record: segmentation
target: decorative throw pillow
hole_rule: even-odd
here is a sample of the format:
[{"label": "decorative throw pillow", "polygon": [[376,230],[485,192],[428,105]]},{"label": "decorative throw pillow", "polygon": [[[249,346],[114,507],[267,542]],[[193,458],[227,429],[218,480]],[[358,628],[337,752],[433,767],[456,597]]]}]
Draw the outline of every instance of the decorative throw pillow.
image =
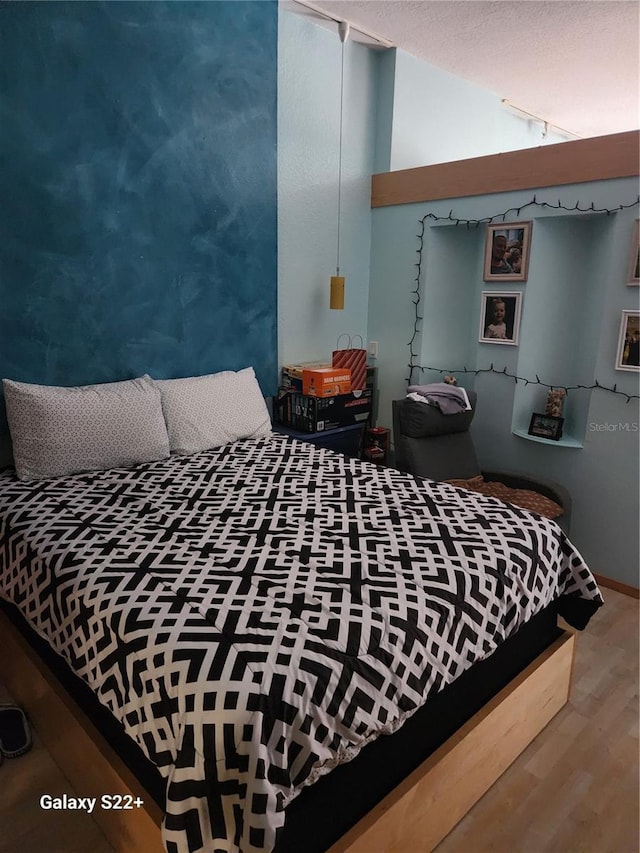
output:
[{"label": "decorative throw pillow", "polygon": [[73,387],[46,386],[3,380],[3,385],[16,471],[19,479],[26,480],[63,476],[79,472],[129,466],[169,457],[169,445],[167,432],[162,413],[160,393],[148,375],[137,379],[119,382]]},{"label": "decorative throw pillow", "polygon": [[446,482],[457,487],[466,489],[480,493],[484,495],[497,498],[505,502],[511,503],[530,511],[551,519],[557,518],[564,514],[564,509],[557,503],[543,495],[532,490],[512,488],[500,482],[485,481],[481,474],[467,480],[447,480]]},{"label": "decorative throw pillow", "polygon": [[240,439],[261,437],[271,434],[271,422],[268,410],[253,369],[250,367],[237,372],[227,371],[202,376],[154,381],[161,392],[163,410],[167,426],[172,454],[187,455],[220,446]]}]

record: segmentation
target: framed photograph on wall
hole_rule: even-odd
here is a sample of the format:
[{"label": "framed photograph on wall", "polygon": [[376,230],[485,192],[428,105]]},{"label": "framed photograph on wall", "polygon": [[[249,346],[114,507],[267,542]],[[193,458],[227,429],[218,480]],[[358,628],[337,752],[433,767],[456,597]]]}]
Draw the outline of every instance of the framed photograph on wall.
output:
[{"label": "framed photograph on wall", "polygon": [[631,371],[640,371],[640,311],[623,310],[621,319],[616,360],[615,369]]},{"label": "framed photograph on wall", "polygon": [[627,284],[630,286],[640,286],[640,220],[636,220],[633,229],[633,236],[628,268]]},{"label": "framed photograph on wall", "polygon": [[487,225],[484,261],[484,273],[483,277],[485,281],[527,281],[528,271],[532,225],[531,221],[523,222],[507,222]]},{"label": "framed photograph on wall", "polygon": [[531,419],[528,431],[528,434],[537,437],[558,441],[562,436],[564,419],[561,417],[552,416],[540,413],[533,413]]},{"label": "framed photograph on wall", "polygon": [[518,292],[505,292],[483,291],[481,295],[482,300],[480,318],[479,341],[485,343],[512,345],[518,345],[522,294]]}]

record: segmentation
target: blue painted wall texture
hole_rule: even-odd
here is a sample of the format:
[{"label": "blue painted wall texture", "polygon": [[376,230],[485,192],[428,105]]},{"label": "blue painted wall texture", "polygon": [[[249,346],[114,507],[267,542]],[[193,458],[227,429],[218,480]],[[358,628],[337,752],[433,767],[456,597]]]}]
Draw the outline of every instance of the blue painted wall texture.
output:
[{"label": "blue painted wall texture", "polygon": [[276,302],[277,294],[276,94],[277,88],[277,6],[276,2],[9,3],[0,8],[0,377],[67,385],[118,380],[147,372],[156,377],[184,376],[254,365],[264,392],[273,394],[277,380]]}]

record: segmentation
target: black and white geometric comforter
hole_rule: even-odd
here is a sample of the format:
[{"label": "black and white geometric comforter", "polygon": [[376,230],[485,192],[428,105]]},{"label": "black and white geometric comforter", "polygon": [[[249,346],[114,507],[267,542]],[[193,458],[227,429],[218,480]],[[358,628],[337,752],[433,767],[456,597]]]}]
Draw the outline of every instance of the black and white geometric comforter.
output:
[{"label": "black and white geometric comforter", "polygon": [[278,435],[236,443],[205,453],[124,469],[21,484],[10,469],[0,475],[0,589],[106,704],[168,780],[164,838],[168,851],[271,851],[287,804],[302,787],[354,755],[370,740],[397,729],[427,698],[497,646],[550,601],[560,596],[594,611],[602,600],[585,562],[554,523],[488,498],[370,465]]}]

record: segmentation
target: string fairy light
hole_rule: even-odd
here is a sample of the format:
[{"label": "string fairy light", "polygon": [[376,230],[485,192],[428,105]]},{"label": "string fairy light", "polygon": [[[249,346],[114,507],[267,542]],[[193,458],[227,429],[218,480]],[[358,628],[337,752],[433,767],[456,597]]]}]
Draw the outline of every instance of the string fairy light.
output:
[{"label": "string fairy light", "polygon": [[537,376],[533,379],[508,372],[506,366],[501,370],[495,368],[493,362],[488,368],[470,369],[447,369],[420,365],[416,363],[419,354],[414,351],[414,343],[420,331],[420,324],[423,320],[419,308],[421,300],[420,289],[420,280],[422,273],[426,221],[449,221],[457,227],[464,225],[468,230],[499,221],[506,222],[508,217],[519,217],[521,212],[531,207],[547,208],[572,212],[603,214],[609,216],[621,211],[640,205],[640,195],[635,201],[612,208],[596,208],[594,203],[584,206],[578,201],[572,206],[564,205],[560,199],[557,203],[537,200],[535,194],[530,201],[497,214],[479,219],[467,219],[454,216],[453,209],[446,215],[439,215],[429,212],[420,219],[421,231],[416,235],[419,242],[417,251],[418,259],[416,263],[415,287],[411,292],[414,308],[414,317],[412,334],[408,344],[410,352],[408,383],[412,382],[415,371],[428,371],[448,375],[493,373],[513,379],[517,383],[522,381],[525,385],[534,384],[550,389],[563,388],[566,392],[578,390],[602,390],[625,397],[627,403],[635,399],[639,399],[639,395],[626,393],[617,389],[617,383],[611,387],[603,385],[596,380],[590,385],[573,385],[567,386],[560,383],[551,384],[544,382]]},{"label": "string fairy light", "polygon": [[492,373],[514,379],[516,383],[522,382],[526,385],[537,385],[549,389],[564,389],[567,394],[571,391],[578,390],[592,390],[597,389],[610,392],[625,397],[627,403],[634,399],[640,399],[640,395],[629,394],[618,390],[615,383],[612,388],[601,384],[596,380],[593,385],[584,385],[580,384],[568,386],[560,384],[551,384],[541,381],[537,374],[535,379],[531,379],[508,372],[507,368],[496,369],[492,363],[488,368],[470,369],[465,368],[459,369],[445,369],[428,366],[414,366],[414,368],[423,371],[431,371],[446,375],[465,374],[472,374],[477,375],[487,373]]}]

